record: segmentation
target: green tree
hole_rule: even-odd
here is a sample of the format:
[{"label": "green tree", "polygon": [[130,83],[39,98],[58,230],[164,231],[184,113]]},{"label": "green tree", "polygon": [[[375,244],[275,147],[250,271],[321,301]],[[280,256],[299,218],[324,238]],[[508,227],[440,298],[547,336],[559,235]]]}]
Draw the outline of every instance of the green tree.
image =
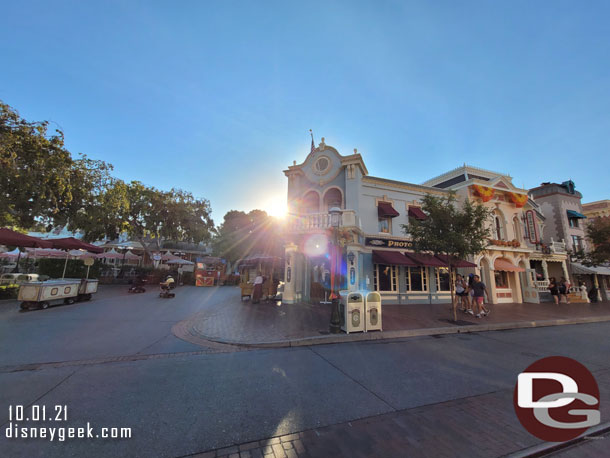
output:
[{"label": "green tree", "polygon": [[210,216],[211,210],[208,200],[195,198],[191,193],[177,189],[166,191],[147,186],[137,181],[126,183],[116,178],[104,182],[100,192],[93,197],[77,214],[71,221],[71,228],[85,231],[84,239],[91,241],[106,237],[113,239],[118,237],[123,231],[127,232],[132,238],[140,242],[149,256],[151,250],[160,250],[162,240],[170,240],[197,243],[210,240],[214,225]]},{"label": "green tree", "polygon": [[48,122],[29,122],[21,118],[17,111],[0,101],[0,225],[28,228],[38,225],[65,224],[82,205],[89,199],[92,192],[108,179],[111,166],[101,161],[95,161],[83,156],[75,161],[64,145],[64,134],[58,129],[52,135],[48,129]]},{"label": "green tree", "polygon": [[253,254],[261,254],[273,256],[283,256],[283,241],[281,233],[281,223],[276,219],[268,215],[264,210],[253,210],[248,213],[241,211],[231,210],[225,214],[223,222],[216,230],[216,235],[213,242],[213,248],[215,255],[223,258],[232,263]]},{"label": "green tree", "polygon": [[481,204],[465,200],[463,204],[459,207],[455,193],[451,192],[448,196],[435,196],[428,193],[422,200],[422,210],[427,214],[427,218],[423,220],[411,218],[408,225],[403,225],[403,230],[411,237],[415,252],[425,252],[445,256],[450,260],[449,265],[453,318],[457,322],[457,313],[454,292],[454,275],[456,263],[478,254],[486,249],[491,232],[488,222],[491,216],[491,211]]},{"label": "green tree", "polygon": [[606,218],[598,217],[588,222],[585,232],[589,247],[587,251],[582,250],[572,253],[573,258],[585,265],[590,266],[596,266],[610,263],[610,218]]}]

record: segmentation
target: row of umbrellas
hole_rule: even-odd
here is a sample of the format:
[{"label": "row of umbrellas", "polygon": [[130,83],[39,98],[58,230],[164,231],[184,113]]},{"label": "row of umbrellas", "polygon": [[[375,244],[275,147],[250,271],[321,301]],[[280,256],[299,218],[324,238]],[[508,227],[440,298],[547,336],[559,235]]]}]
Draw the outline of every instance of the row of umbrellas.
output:
[{"label": "row of umbrellas", "polygon": [[81,241],[72,237],[46,240],[24,234],[5,228],[0,228],[0,245],[14,246],[28,248],[58,249],[63,250],[83,250],[92,253],[103,253],[103,248]]},{"label": "row of umbrellas", "polygon": [[[130,252],[123,254],[112,251],[104,253],[103,248],[81,241],[72,237],[53,239],[48,240],[30,236],[5,228],[0,228],[0,245],[13,246],[24,248],[33,248],[37,250],[32,254],[36,257],[66,257],[66,262],[69,256],[76,257],[85,255],[85,252],[93,254],[95,256],[87,255],[87,257],[127,259],[141,258]],[[167,253],[161,259],[168,264],[193,264],[192,262],[183,259],[177,256]],[[18,261],[21,255],[20,251],[16,253]],[[12,253],[10,253],[5,257],[11,257]]]},{"label": "row of umbrellas", "polygon": [[[71,251],[75,250],[79,253],[87,252],[95,254],[103,253],[103,249],[94,245],[81,241],[72,237],[47,240],[34,237],[4,228],[0,228],[0,245],[5,245],[26,248],[64,250],[65,262],[62,278],[65,277],[67,262]],[[17,258],[17,270],[21,253],[20,251]]]}]

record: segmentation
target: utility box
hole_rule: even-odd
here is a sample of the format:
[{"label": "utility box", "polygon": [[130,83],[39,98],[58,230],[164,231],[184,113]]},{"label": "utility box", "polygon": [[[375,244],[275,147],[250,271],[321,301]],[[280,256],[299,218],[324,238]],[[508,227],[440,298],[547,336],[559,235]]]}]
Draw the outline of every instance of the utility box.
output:
[{"label": "utility box", "polygon": [[365,332],[376,330],[382,331],[382,308],[381,297],[379,293],[374,291],[372,292],[365,292]]},{"label": "utility box", "polygon": [[365,330],[364,323],[364,295],[360,292],[354,292],[342,291],[340,294],[340,304],[339,304],[341,323],[341,329],[347,333],[354,332],[362,332]]}]

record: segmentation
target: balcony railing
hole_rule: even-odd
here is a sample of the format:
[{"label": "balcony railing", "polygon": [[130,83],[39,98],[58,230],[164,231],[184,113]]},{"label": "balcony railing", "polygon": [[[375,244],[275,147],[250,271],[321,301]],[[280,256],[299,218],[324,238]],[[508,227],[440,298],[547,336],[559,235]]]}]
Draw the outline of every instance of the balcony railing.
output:
[{"label": "balcony railing", "polygon": [[[288,224],[289,230],[296,232],[315,230],[321,230],[328,229],[332,227],[331,215],[328,213],[314,213],[316,214],[296,215],[290,216]],[[357,226],[357,219],[354,212],[350,210],[345,210],[340,214],[338,216],[338,226],[341,227]]]},{"label": "balcony railing", "polygon": [[552,237],[550,244],[538,243],[536,245],[536,250],[546,254],[567,254],[566,244],[563,240],[559,242],[554,241]]},{"label": "balcony railing", "polygon": [[537,280],[536,282],[535,280],[535,285],[539,293],[540,292],[549,292],[548,287],[550,283],[550,280]]}]

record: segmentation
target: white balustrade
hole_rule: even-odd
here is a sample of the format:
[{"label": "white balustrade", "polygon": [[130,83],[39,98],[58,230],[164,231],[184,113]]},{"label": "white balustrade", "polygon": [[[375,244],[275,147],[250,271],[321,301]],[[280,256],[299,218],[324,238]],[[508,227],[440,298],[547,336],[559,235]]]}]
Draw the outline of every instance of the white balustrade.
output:
[{"label": "white balustrade", "polygon": [[536,281],[535,282],[536,287],[538,291],[539,292],[549,292],[548,287],[550,283],[550,280],[538,280]]}]

